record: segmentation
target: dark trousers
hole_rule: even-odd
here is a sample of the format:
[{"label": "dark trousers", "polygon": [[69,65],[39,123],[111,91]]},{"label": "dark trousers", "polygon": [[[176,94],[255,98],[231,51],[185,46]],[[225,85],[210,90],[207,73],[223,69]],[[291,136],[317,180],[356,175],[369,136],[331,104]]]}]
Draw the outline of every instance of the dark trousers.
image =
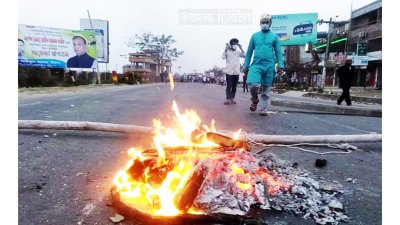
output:
[{"label": "dark trousers", "polygon": [[351,101],[350,94],[349,89],[350,91],[350,87],[342,87],[342,93],[341,95],[337,101],[338,104],[341,104],[344,99],[347,105],[351,105]]},{"label": "dark trousers", "polygon": [[226,91],[226,99],[234,99],[235,97],[238,82],[239,78],[239,75],[230,75],[226,74],[226,80],[227,84]]},{"label": "dark trousers", "polygon": [[246,82],[247,81],[243,81],[243,91],[244,93],[247,89],[247,92],[249,92],[248,86]]}]

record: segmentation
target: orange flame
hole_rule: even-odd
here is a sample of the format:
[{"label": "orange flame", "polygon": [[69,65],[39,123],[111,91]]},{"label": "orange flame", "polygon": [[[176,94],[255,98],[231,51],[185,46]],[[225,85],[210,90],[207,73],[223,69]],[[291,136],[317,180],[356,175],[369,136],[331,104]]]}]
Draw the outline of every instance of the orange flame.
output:
[{"label": "orange flame", "polygon": [[234,141],[235,140],[238,140],[240,138],[241,130],[243,129],[239,129],[233,136]]},{"label": "orange flame", "polygon": [[[175,197],[182,191],[193,172],[196,165],[199,161],[206,158],[217,160],[227,157],[222,154],[219,156],[205,152],[197,151],[197,149],[212,149],[220,146],[207,140],[206,132],[216,132],[215,123],[213,119],[210,126],[201,123],[201,119],[194,110],[186,110],[182,114],[174,100],[172,108],[174,113],[175,129],[165,128],[159,120],[153,120],[154,130],[153,144],[156,149],[150,154],[140,149],[135,148],[131,148],[127,151],[130,158],[124,169],[118,171],[113,182],[116,189],[122,202],[131,207],[148,214],[160,216],[173,216],[185,213],[176,206],[175,203]],[[255,192],[255,175],[259,176],[269,184],[271,193],[281,188],[287,187],[265,170],[261,168],[250,173],[239,166],[238,160],[232,152],[231,160],[229,164],[230,171],[229,173],[230,179],[240,190],[248,192]],[[171,151],[171,147],[183,147],[188,150],[181,154]],[[203,212],[189,207],[186,213],[199,214]],[[241,133],[241,128],[234,136],[236,140]],[[172,156],[166,153],[174,154]],[[165,148],[169,148],[168,152]],[[157,157],[153,156],[157,153]]]},{"label": "orange flame", "polygon": [[[118,172],[114,180],[114,184],[121,197],[125,204],[129,205],[143,212],[153,215],[173,216],[183,213],[174,204],[174,198],[182,189],[192,173],[194,168],[194,161],[199,155],[191,151],[194,147],[215,147],[219,145],[206,140],[203,132],[200,132],[193,137],[194,130],[200,130],[201,120],[194,110],[186,110],[182,115],[180,112],[175,101],[173,101],[173,109],[177,123],[177,127],[173,129],[163,127],[159,120],[153,120],[154,131],[153,143],[157,151],[157,158],[156,162],[151,162],[151,159],[142,154],[142,152],[134,148],[130,148],[128,153],[131,158],[125,167],[125,169]],[[176,147],[183,146],[188,147],[189,151],[185,154],[180,155],[175,158],[174,162],[166,157],[165,147]],[[202,125],[205,132],[210,131],[216,131],[213,120],[210,126]],[[132,173],[146,165],[147,166],[138,177],[134,177]],[[164,179],[159,182],[155,181],[158,175]],[[190,208],[189,212],[194,213],[200,213]]]},{"label": "orange flame", "polygon": [[[231,167],[231,172],[232,170],[231,176],[233,180],[234,178],[236,182],[235,182],[237,186],[241,189],[246,190],[252,189],[252,185],[251,181],[252,179],[251,175],[244,172],[243,168],[242,168],[236,165],[238,164],[233,164]],[[237,175],[242,175],[240,176],[244,182],[240,181],[236,181],[237,179]]]},{"label": "orange flame", "polygon": [[174,81],[173,74],[171,73],[169,73],[170,87],[171,92],[173,89],[174,91]]}]

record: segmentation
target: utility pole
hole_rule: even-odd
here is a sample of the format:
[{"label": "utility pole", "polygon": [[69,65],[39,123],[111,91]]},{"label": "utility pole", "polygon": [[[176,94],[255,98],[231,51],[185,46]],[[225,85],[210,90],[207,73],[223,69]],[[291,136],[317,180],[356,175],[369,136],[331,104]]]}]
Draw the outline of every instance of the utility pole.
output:
[{"label": "utility pole", "polygon": [[328,23],[328,28],[327,41],[326,48],[325,52],[324,59],[323,71],[321,80],[321,85],[319,89],[319,92],[323,92],[324,90],[326,75],[326,65],[329,58],[329,49],[330,43],[331,29],[332,19],[331,17],[329,21],[320,20],[318,21],[320,24],[324,23]]},{"label": "utility pole", "polygon": [[[331,32],[332,24],[341,24],[348,23],[345,21],[334,21],[333,22],[332,17],[328,20],[330,21],[321,20],[323,19],[318,20],[318,22],[319,24],[326,23],[328,24],[328,30],[326,47],[325,51],[324,60],[323,71],[321,79],[322,81],[318,91],[323,93],[325,84],[326,77],[326,73],[327,67],[326,67],[329,57],[329,50],[331,38]],[[337,15],[336,18],[338,17]]]},{"label": "utility pole", "polygon": [[[96,74],[96,78],[98,82],[99,85],[101,83],[100,79],[99,68],[99,66],[96,58],[96,63],[97,61],[96,66],[97,66],[96,70],[97,70]],[[91,18],[89,12],[89,10],[87,10],[88,16],[90,23],[91,29],[93,32],[93,27]]]}]

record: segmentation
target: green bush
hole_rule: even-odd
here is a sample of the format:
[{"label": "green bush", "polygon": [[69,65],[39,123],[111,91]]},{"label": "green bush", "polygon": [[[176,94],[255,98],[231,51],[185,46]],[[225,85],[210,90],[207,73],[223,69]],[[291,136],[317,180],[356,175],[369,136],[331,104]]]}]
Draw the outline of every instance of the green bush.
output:
[{"label": "green bush", "polygon": [[[93,83],[93,79],[96,80],[96,73],[92,72],[83,72],[79,74],[75,71],[69,71],[67,72],[63,69],[50,69],[35,67],[19,67],[18,72],[18,87],[44,87],[61,86],[65,87],[81,85],[88,85]],[[101,83],[107,84],[112,82],[111,77],[111,73],[101,73]],[[137,82],[132,74],[129,83],[133,84]]]},{"label": "green bush", "polygon": [[133,81],[135,84],[139,83],[143,83],[143,81],[142,77],[139,73],[135,72],[134,71],[133,77]]},{"label": "green bush", "polygon": [[22,87],[48,87],[50,82],[50,84],[54,82],[51,78],[51,73],[49,69],[32,67],[28,68],[19,68],[19,78],[18,76],[19,82],[19,86]]},{"label": "green bush", "polygon": [[77,75],[75,75],[75,85],[88,85],[92,82],[89,79],[88,73],[86,72],[82,72],[81,74]]}]

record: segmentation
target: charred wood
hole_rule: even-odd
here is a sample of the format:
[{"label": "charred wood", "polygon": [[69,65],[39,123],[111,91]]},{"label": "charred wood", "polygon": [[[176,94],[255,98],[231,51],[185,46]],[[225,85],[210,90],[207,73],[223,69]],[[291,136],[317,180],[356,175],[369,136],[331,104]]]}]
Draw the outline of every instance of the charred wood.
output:
[{"label": "charred wood", "polygon": [[181,192],[176,195],[174,201],[175,199],[175,206],[179,209],[186,212],[192,205],[194,200],[197,196],[200,189],[207,175],[210,170],[210,164],[206,162],[206,163],[200,162],[202,163],[197,164],[191,176],[188,180]]},{"label": "charred wood", "polygon": [[119,194],[114,187],[111,190],[111,197],[113,201],[113,205],[120,213],[126,217],[139,222],[145,225],[161,224],[170,225],[179,225],[194,224],[198,225],[215,224],[227,225],[236,224],[259,225],[267,225],[267,223],[258,218],[247,216],[232,215],[220,213],[210,214],[189,214],[187,213],[175,216],[167,217],[169,216],[153,216],[142,212],[128,206],[121,201]]}]

